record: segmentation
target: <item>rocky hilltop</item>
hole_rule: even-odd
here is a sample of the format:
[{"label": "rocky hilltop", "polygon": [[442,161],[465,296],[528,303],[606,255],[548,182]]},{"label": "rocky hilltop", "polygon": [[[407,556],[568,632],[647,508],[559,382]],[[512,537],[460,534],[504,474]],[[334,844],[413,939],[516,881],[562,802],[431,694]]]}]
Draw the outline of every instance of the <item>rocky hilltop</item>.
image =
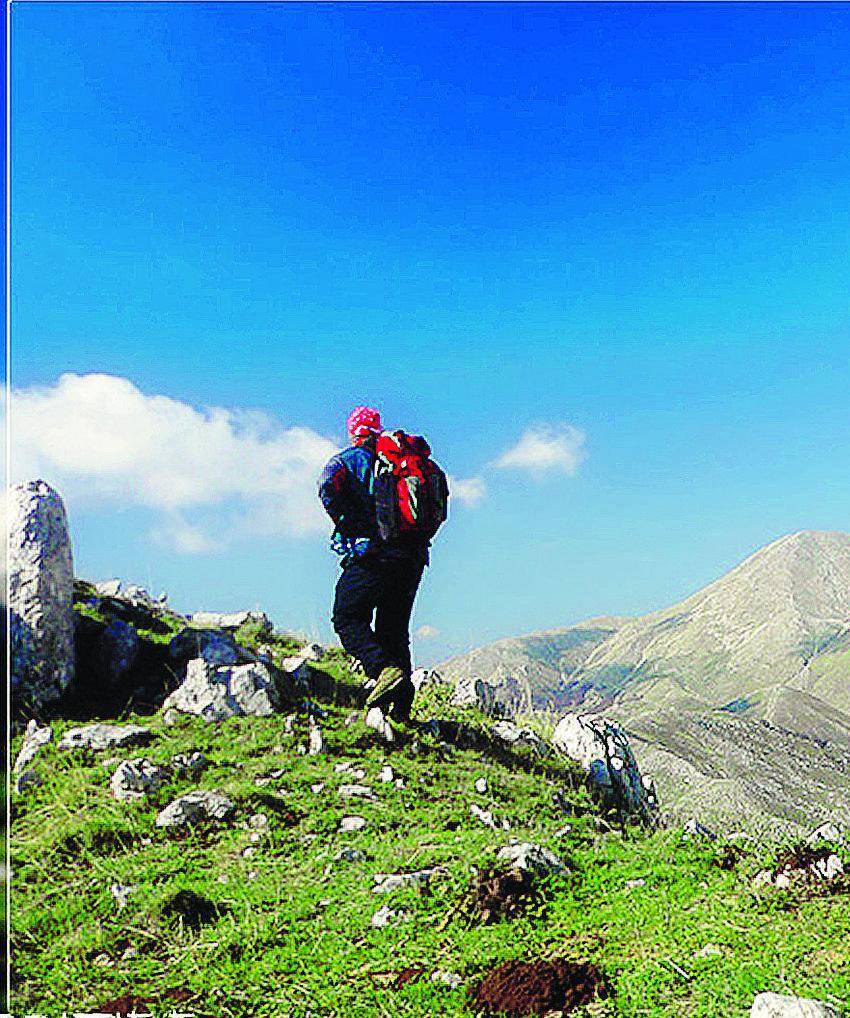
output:
[{"label": "rocky hilltop", "polygon": [[[635,619],[596,620],[565,629],[500,642],[448,661],[438,669],[446,680],[462,686],[476,677],[496,687],[495,699],[516,710],[516,684],[527,692],[521,706],[603,712],[619,720],[642,745],[642,757],[657,779],[662,799],[675,809],[690,810],[698,800],[708,814],[729,823],[779,822],[794,828],[826,813],[850,807],[850,534],[805,531],[782,538],[759,551],[717,581],[670,608]],[[562,652],[565,638],[576,641],[582,652]]]}]

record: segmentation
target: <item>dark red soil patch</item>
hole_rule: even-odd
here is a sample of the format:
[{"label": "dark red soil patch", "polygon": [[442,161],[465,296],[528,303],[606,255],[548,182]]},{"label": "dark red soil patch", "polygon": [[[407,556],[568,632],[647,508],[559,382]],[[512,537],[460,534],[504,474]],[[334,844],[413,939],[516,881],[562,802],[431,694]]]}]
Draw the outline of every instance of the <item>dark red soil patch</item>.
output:
[{"label": "dark red soil patch", "polygon": [[185,1002],[191,999],[192,994],[188,989],[176,988],[165,991],[160,998],[146,998],[131,994],[125,994],[99,1005],[97,1009],[98,1013],[116,1015],[120,1018],[126,1018],[134,1012],[144,1013],[148,1005],[161,1003],[163,998],[171,1002]]},{"label": "dark red soil patch", "polygon": [[533,877],[529,872],[517,869],[509,870],[485,870],[480,872],[475,879],[474,886],[475,902],[482,924],[487,925],[494,923],[504,918],[512,918],[523,913],[528,904],[536,899]]},{"label": "dark red soil patch", "polygon": [[426,969],[416,966],[410,966],[398,971],[383,971],[370,973],[369,978],[372,982],[380,986],[397,990],[406,984],[418,981],[425,973]]},{"label": "dark red soil patch", "polygon": [[554,1010],[566,1012],[608,995],[604,977],[597,967],[589,963],[552,960],[530,962],[510,961],[495,968],[482,980],[474,994],[474,1004],[487,1015],[505,1015],[514,1018],[531,1015],[542,1015]]}]

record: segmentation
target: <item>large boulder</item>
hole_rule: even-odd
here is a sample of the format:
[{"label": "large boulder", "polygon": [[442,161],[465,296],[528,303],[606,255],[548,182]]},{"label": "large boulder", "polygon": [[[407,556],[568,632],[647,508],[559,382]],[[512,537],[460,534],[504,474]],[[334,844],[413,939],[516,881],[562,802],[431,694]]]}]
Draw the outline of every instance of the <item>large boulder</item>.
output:
[{"label": "large boulder", "polygon": [[221,821],[227,819],[235,809],[234,803],[225,795],[215,790],[197,790],[185,794],[174,800],[158,813],[155,822],[158,827],[176,827],[189,826],[207,820]]},{"label": "large boulder", "polygon": [[465,676],[457,680],[451,702],[456,706],[468,706],[473,707],[488,715],[512,717],[526,705],[527,699],[519,682],[511,675],[500,675],[489,680],[478,676]]},{"label": "large boulder", "polygon": [[751,1018],[839,1018],[839,1011],[831,1005],[814,999],[783,995],[769,992],[757,994],[751,1009]]},{"label": "large boulder", "polygon": [[212,722],[239,715],[268,716],[278,711],[282,703],[277,678],[264,663],[254,662],[243,665],[216,666],[201,658],[196,658],[188,663],[185,681],[163,702],[163,709],[171,708],[200,716]]},{"label": "large boulder", "polygon": [[66,512],[60,495],[42,479],[14,485],[9,491],[8,504],[9,593],[11,660],[11,693],[14,708],[37,712],[60,698],[72,680],[74,668],[73,562]]},{"label": "large boulder", "polygon": [[134,724],[124,725],[104,723],[94,724],[72,728],[65,732],[58,744],[58,749],[85,749],[98,751],[114,747],[124,747],[146,745],[152,740],[153,734],[148,728]]},{"label": "large boulder", "polygon": [[647,777],[642,776],[626,735],[620,726],[609,719],[598,716],[568,714],[560,720],[553,733],[552,744],[555,749],[580,764],[587,774],[590,783],[601,796],[606,806],[648,822],[653,821],[657,815],[657,798],[652,781]]}]

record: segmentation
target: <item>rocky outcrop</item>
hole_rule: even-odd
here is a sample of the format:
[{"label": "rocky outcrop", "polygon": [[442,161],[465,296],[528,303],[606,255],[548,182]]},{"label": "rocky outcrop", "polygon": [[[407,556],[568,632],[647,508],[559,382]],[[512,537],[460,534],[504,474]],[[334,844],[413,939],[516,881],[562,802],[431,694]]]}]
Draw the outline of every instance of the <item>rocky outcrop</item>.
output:
[{"label": "rocky outcrop", "polygon": [[777,994],[767,992],[760,994],[756,997],[751,1010],[751,1018],[839,1018],[839,1011],[831,1005],[817,1000]]},{"label": "rocky outcrop", "polygon": [[51,742],[53,737],[53,732],[50,726],[41,726],[34,718],[28,722],[25,732],[22,745],[14,764],[13,774],[22,774],[44,746]]},{"label": "rocky outcrop", "polygon": [[265,664],[258,662],[241,665],[216,666],[200,657],[189,662],[185,682],[167,697],[163,704],[164,709],[173,709],[198,715],[209,721],[216,721],[239,715],[267,716],[279,711],[281,704],[281,694],[277,679]]},{"label": "rocky outcrop", "polygon": [[245,610],[227,613],[206,611],[195,612],[191,616],[191,621],[194,627],[208,628],[234,631],[247,624],[252,624],[257,626],[261,634],[268,634],[272,632],[272,623],[265,613],[260,611]]},{"label": "rocky outcrop", "polygon": [[600,795],[606,806],[647,822],[654,821],[657,814],[657,799],[652,781],[641,774],[625,733],[619,725],[603,717],[574,714],[568,714],[560,720],[553,734],[552,743],[555,749],[580,764],[587,774],[590,784]]},{"label": "rocky outcrop", "polygon": [[116,747],[124,747],[148,744],[153,737],[151,731],[143,726],[98,723],[68,730],[58,743],[58,749],[87,749],[95,751]]},{"label": "rocky outcrop", "polygon": [[36,480],[15,485],[10,489],[8,499],[9,596],[11,657],[11,690],[13,709],[37,712],[58,700],[72,681],[74,669],[73,565],[71,545],[65,509],[59,494],[43,480]]},{"label": "rocky outcrop", "polygon": [[186,628],[174,636],[169,643],[168,652],[170,658],[181,672],[191,660],[200,658],[212,665],[233,665],[247,662],[251,657],[234,640],[230,635],[213,629],[204,629]]},{"label": "rocky outcrop", "polygon": [[158,813],[155,822],[157,827],[178,827],[190,825],[207,820],[221,821],[229,817],[235,808],[233,802],[225,795],[215,790],[197,790],[185,794],[174,800]]},{"label": "rocky outcrop", "polygon": [[478,676],[464,676],[458,679],[451,701],[454,706],[471,706],[486,714],[497,716],[512,716],[528,702],[521,684],[512,675],[499,675],[495,680],[487,680]]}]

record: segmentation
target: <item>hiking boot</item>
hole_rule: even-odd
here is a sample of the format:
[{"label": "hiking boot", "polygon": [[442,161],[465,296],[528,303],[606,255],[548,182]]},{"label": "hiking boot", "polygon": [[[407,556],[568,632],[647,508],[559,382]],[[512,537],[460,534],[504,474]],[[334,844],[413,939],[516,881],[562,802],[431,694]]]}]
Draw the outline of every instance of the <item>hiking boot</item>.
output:
[{"label": "hiking boot", "polygon": [[389,702],[393,699],[392,695],[397,688],[405,682],[406,676],[403,670],[395,666],[389,666],[382,669],[374,686],[367,697],[366,702],[367,707]]},{"label": "hiking boot", "polygon": [[390,717],[393,721],[405,724],[410,721],[410,713],[415,694],[415,688],[412,682],[409,678],[405,677],[405,682],[396,687],[393,696],[393,701],[389,713]]}]

